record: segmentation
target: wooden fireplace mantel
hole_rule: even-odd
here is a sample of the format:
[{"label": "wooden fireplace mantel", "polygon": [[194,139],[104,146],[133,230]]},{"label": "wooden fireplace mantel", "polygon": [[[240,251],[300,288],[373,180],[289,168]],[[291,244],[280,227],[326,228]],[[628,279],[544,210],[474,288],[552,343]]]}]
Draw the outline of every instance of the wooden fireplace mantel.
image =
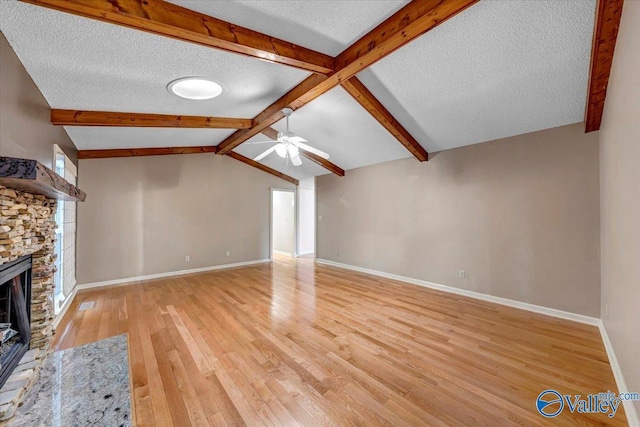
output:
[{"label": "wooden fireplace mantel", "polygon": [[7,157],[0,157],[0,184],[10,188],[33,194],[39,194],[50,198],[68,201],[84,201],[86,197],[85,193],[45,166],[36,160]]}]

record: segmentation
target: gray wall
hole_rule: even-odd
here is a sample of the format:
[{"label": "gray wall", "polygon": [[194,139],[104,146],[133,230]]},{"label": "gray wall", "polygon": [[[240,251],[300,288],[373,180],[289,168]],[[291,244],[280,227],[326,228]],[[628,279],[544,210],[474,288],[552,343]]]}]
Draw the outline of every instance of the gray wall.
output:
[{"label": "gray wall", "polygon": [[[87,202],[78,204],[78,222],[77,277],[80,284],[269,258],[269,212],[271,187],[293,188],[293,185],[228,157],[211,154],[194,154],[148,157],[80,160],[79,186],[88,193]],[[230,257],[225,256],[226,251],[232,252]],[[184,261],[188,254],[190,262]]]},{"label": "gray wall", "polygon": [[295,210],[294,201],[295,193],[283,191],[274,191],[273,194],[273,249],[277,251],[289,253],[293,255],[295,251]]},{"label": "gray wall", "polygon": [[50,125],[50,106],[26,71],[4,36],[0,34],[0,156],[34,159],[39,161],[48,167],[52,169],[53,155],[53,145],[58,144],[72,161],[77,164],[77,150],[63,128]]},{"label": "gray wall", "polygon": [[[630,391],[640,391],[640,270],[640,49],[637,44],[640,39],[640,2],[628,1],[624,3],[621,25],[619,32],[600,134],[600,148],[602,272],[602,318],[624,375],[626,384]],[[640,402],[635,402],[636,411],[640,412]]]},{"label": "gray wall", "polygon": [[[324,219],[318,222],[317,257],[506,298],[596,317],[600,314],[599,202],[598,133],[584,134],[582,123],[437,153],[425,164],[410,158],[352,170],[343,179],[329,174],[317,178],[318,214]],[[459,270],[465,270],[467,278],[459,279]]]}]

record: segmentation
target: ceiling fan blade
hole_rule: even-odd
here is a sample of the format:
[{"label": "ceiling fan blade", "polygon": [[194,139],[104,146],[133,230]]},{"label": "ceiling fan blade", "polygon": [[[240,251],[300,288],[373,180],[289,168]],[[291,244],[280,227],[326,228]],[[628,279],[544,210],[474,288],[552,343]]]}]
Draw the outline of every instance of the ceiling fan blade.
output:
[{"label": "ceiling fan blade", "polygon": [[303,143],[297,142],[293,142],[293,144],[300,148],[304,150],[315,154],[325,159],[329,159],[329,154],[320,150]]},{"label": "ceiling fan blade", "polygon": [[286,147],[288,155],[291,157],[293,157],[299,154],[299,150],[298,147],[293,144],[288,144]]},{"label": "ceiling fan blade", "polygon": [[245,145],[266,144],[267,143],[276,143],[279,141],[273,140],[266,140],[264,141],[246,142]]},{"label": "ceiling fan blade", "polygon": [[256,161],[260,161],[261,160],[276,150],[277,145],[274,146],[268,149],[253,159]]},{"label": "ceiling fan blade", "polygon": [[290,136],[292,137],[288,137],[289,142],[298,143],[303,143],[308,142],[307,140],[299,136]]},{"label": "ceiling fan blade", "polygon": [[295,166],[300,166],[302,163],[301,159],[299,155],[294,155],[296,156],[291,157],[292,164]]}]

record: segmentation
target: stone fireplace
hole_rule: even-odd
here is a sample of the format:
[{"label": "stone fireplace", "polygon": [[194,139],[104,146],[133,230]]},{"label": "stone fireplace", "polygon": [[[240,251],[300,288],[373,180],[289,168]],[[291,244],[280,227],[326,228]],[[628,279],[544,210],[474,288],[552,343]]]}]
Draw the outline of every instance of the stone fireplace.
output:
[{"label": "stone fireplace", "polygon": [[54,289],[56,224],[55,219],[57,200],[83,201],[87,195],[35,160],[0,157],[0,388],[0,422],[13,414],[15,408],[35,377],[53,338],[54,304],[53,297]]},{"label": "stone fireplace", "polygon": [[47,348],[52,338],[54,313],[53,306],[53,275],[55,271],[54,265],[56,257],[54,253],[55,239],[55,222],[54,217],[56,206],[56,200],[47,198],[42,195],[34,195],[0,186],[0,268],[30,254],[31,258],[31,301],[30,305],[31,337],[31,348]]}]

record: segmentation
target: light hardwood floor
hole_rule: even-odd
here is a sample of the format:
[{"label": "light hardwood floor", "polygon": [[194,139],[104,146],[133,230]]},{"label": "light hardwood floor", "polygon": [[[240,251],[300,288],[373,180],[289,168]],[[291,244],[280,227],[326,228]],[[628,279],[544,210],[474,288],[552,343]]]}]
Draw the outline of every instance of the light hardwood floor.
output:
[{"label": "light hardwood floor", "polygon": [[[554,420],[545,420],[535,409],[536,396],[548,387],[566,393],[583,395],[617,389],[598,328],[331,267],[315,265],[312,259],[293,260],[279,257],[275,263],[79,292],[58,328],[54,348],[64,349],[128,332],[134,413],[138,425],[180,426],[237,425],[310,426],[333,425],[467,425],[627,425],[622,406],[612,421],[604,415],[571,415],[567,409]],[[95,308],[78,312],[80,303],[95,300]]]}]

